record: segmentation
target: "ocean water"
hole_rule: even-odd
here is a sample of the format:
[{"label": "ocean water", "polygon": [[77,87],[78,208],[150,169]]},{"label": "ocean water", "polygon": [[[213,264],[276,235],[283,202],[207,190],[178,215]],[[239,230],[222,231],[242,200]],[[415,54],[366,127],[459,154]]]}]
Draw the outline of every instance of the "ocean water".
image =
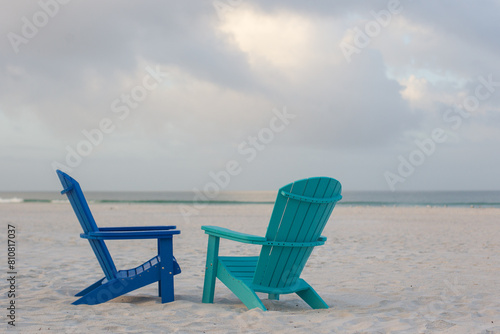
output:
[{"label": "ocean water", "polygon": [[[358,206],[451,206],[500,207],[500,191],[457,191],[407,192],[360,191],[346,191],[342,193],[343,198],[337,205]],[[273,204],[276,197],[277,191],[250,191],[232,192],[221,192],[215,196],[209,196],[203,193],[183,192],[84,192],[87,200],[94,203],[131,203],[170,204],[194,204],[202,202],[206,204]],[[66,201],[66,197],[57,192],[0,192],[0,204],[5,203],[38,202],[55,203]]]}]

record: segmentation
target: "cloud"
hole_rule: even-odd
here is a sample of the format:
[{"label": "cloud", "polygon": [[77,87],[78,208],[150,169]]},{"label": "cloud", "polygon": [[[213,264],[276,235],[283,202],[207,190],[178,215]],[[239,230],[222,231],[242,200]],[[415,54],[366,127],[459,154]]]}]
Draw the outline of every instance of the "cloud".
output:
[{"label": "cloud", "polygon": [[[460,2],[420,3],[401,1],[402,12],[392,16],[390,22],[347,62],[339,44],[353,34],[354,28],[365,29],[367,22],[377,20],[373,14],[387,9],[387,1],[366,2],[242,1],[225,2],[223,13],[210,2],[158,2],[126,3],[109,1],[105,3],[73,2],[59,6],[57,13],[15,52],[7,37],[0,41],[0,106],[2,161],[10,171],[16,170],[12,158],[46,164],[49,173],[51,160],[63,161],[68,147],[75,147],[86,138],[84,132],[99,128],[103,119],[111,120],[113,128],[85,160],[82,168],[111,170],[124,161],[128,168],[138,169],[144,160],[199,183],[211,171],[236,156],[238,144],[268,125],[275,108],[284,109],[297,116],[247,171],[237,183],[243,187],[256,184],[251,168],[271,169],[275,160],[285,160],[295,166],[282,176],[296,175],[311,168],[300,156],[339,155],[325,164],[338,168],[344,178],[355,185],[357,175],[347,161],[366,162],[375,159],[370,177],[383,179],[384,168],[391,168],[398,156],[412,150],[414,139],[427,134],[434,128],[441,127],[463,139],[442,146],[441,152],[457,144],[467,153],[473,147],[462,144],[464,140],[477,145],[500,143],[497,135],[500,94],[494,92],[456,131],[443,118],[443,112],[460,104],[474,92],[482,76],[492,75],[494,81],[500,81],[499,46],[496,40],[498,4],[490,0],[479,4]],[[13,3],[1,14],[0,35],[22,34],[23,24],[43,9],[39,3]],[[162,168],[151,167],[151,184]],[[162,80],[153,81],[151,71],[162,73]],[[262,187],[273,179],[270,174],[261,181]],[[11,187],[17,186],[4,177],[3,182]],[[457,155],[443,153],[448,159],[457,159]],[[487,162],[489,150],[483,150]],[[344,161],[337,167],[334,162]]]}]

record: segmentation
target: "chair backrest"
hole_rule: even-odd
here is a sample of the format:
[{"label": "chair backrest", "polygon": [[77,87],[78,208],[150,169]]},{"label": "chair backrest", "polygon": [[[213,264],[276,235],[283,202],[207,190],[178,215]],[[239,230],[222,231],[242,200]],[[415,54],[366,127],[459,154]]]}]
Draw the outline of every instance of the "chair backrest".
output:
[{"label": "chair backrest", "polygon": [[[57,170],[57,174],[63,187],[61,194],[66,194],[79,221],[84,232],[84,233],[93,232],[97,232],[98,228],[79,184],[78,182],[64,172]],[[103,240],[88,239],[91,246],[107,279],[110,280],[116,278],[117,271],[110,254]]]},{"label": "chair backrest", "polygon": [[[341,199],[341,184],[335,179],[324,177],[315,177],[294,182],[283,187],[279,190],[266,235],[267,241],[280,242],[316,242],[321,234],[337,201]],[[295,247],[267,246],[262,247],[253,282],[254,284],[269,288],[284,288],[292,286],[296,283],[314,247]]]}]

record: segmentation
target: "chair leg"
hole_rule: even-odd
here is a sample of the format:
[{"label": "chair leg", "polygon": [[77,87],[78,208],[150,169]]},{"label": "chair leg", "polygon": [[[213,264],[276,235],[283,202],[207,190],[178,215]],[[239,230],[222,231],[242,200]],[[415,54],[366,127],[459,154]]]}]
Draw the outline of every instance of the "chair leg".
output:
[{"label": "chair leg", "polygon": [[210,235],[208,239],[207,255],[206,264],[204,283],[202,302],[205,303],[213,303],[214,297],[216,278],[217,274],[218,260],[219,244],[220,238],[215,236]]},{"label": "chair leg", "polygon": [[271,300],[279,300],[279,294],[275,294],[271,293],[269,294],[268,295],[268,299]]},{"label": "chair leg", "polygon": [[298,296],[304,300],[311,308],[316,309],[328,309],[329,307],[324,301],[316,292],[310,285],[309,287],[304,290],[303,290],[296,292]]},{"label": "chair leg", "polygon": [[259,308],[264,311],[268,311],[260,299],[253,290],[246,285],[242,283],[237,286],[237,283],[233,284],[231,283],[225,282],[226,286],[243,302],[248,309]]},{"label": "chair leg", "polygon": [[[158,296],[161,297],[161,280],[162,279],[158,280]],[[160,251],[161,246],[160,243],[160,239],[157,239],[157,244],[158,256]],[[161,258],[160,256],[160,260],[161,262]]]},{"label": "chair leg", "polygon": [[77,296],[83,296],[95,289],[102,285],[102,281],[103,282],[105,278],[103,278],[88,287],[74,295]]},{"label": "chair leg", "polygon": [[223,283],[243,302],[248,309],[259,308],[264,311],[268,311],[253,289],[246,284],[230,275],[226,270],[221,269],[221,271],[218,276],[222,283]]},{"label": "chair leg", "polygon": [[135,286],[125,279],[114,279],[90,291],[83,296],[71,304],[75,305],[84,304],[93,305],[100,304],[108,301],[122,295],[135,289]]},{"label": "chair leg", "polygon": [[174,301],[174,294],[173,251],[172,237],[168,238],[163,238],[158,240],[158,245],[159,247],[158,252],[160,255],[160,261],[161,259],[160,268],[159,294],[160,296],[163,303]]}]

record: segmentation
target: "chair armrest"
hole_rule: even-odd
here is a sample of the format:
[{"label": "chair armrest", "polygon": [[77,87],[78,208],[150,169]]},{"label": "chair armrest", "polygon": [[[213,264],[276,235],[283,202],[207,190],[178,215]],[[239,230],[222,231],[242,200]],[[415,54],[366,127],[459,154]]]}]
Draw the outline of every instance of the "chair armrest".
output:
[{"label": "chair armrest", "polygon": [[214,226],[202,226],[201,228],[206,232],[204,233],[214,236],[243,243],[256,244],[262,245],[266,242],[266,238],[264,237],[243,233],[230,230],[225,228]]},{"label": "chair armrest", "polygon": [[118,232],[110,231],[104,231],[84,233],[80,234],[80,238],[91,239],[103,240],[107,239],[109,240],[132,239],[155,239],[170,238],[176,234],[180,234],[180,230],[173,230],[159,231],[156,230],[152,231],[116,231]]},{"label": "chair armrest", "polygon": [[98,228],[100,232],[123,231],[149,231],[154,230],[158,231],[163,230],[169,230],[174,229],[177,227],[175,226],[131,226],[129,227],[102,227]]}]

